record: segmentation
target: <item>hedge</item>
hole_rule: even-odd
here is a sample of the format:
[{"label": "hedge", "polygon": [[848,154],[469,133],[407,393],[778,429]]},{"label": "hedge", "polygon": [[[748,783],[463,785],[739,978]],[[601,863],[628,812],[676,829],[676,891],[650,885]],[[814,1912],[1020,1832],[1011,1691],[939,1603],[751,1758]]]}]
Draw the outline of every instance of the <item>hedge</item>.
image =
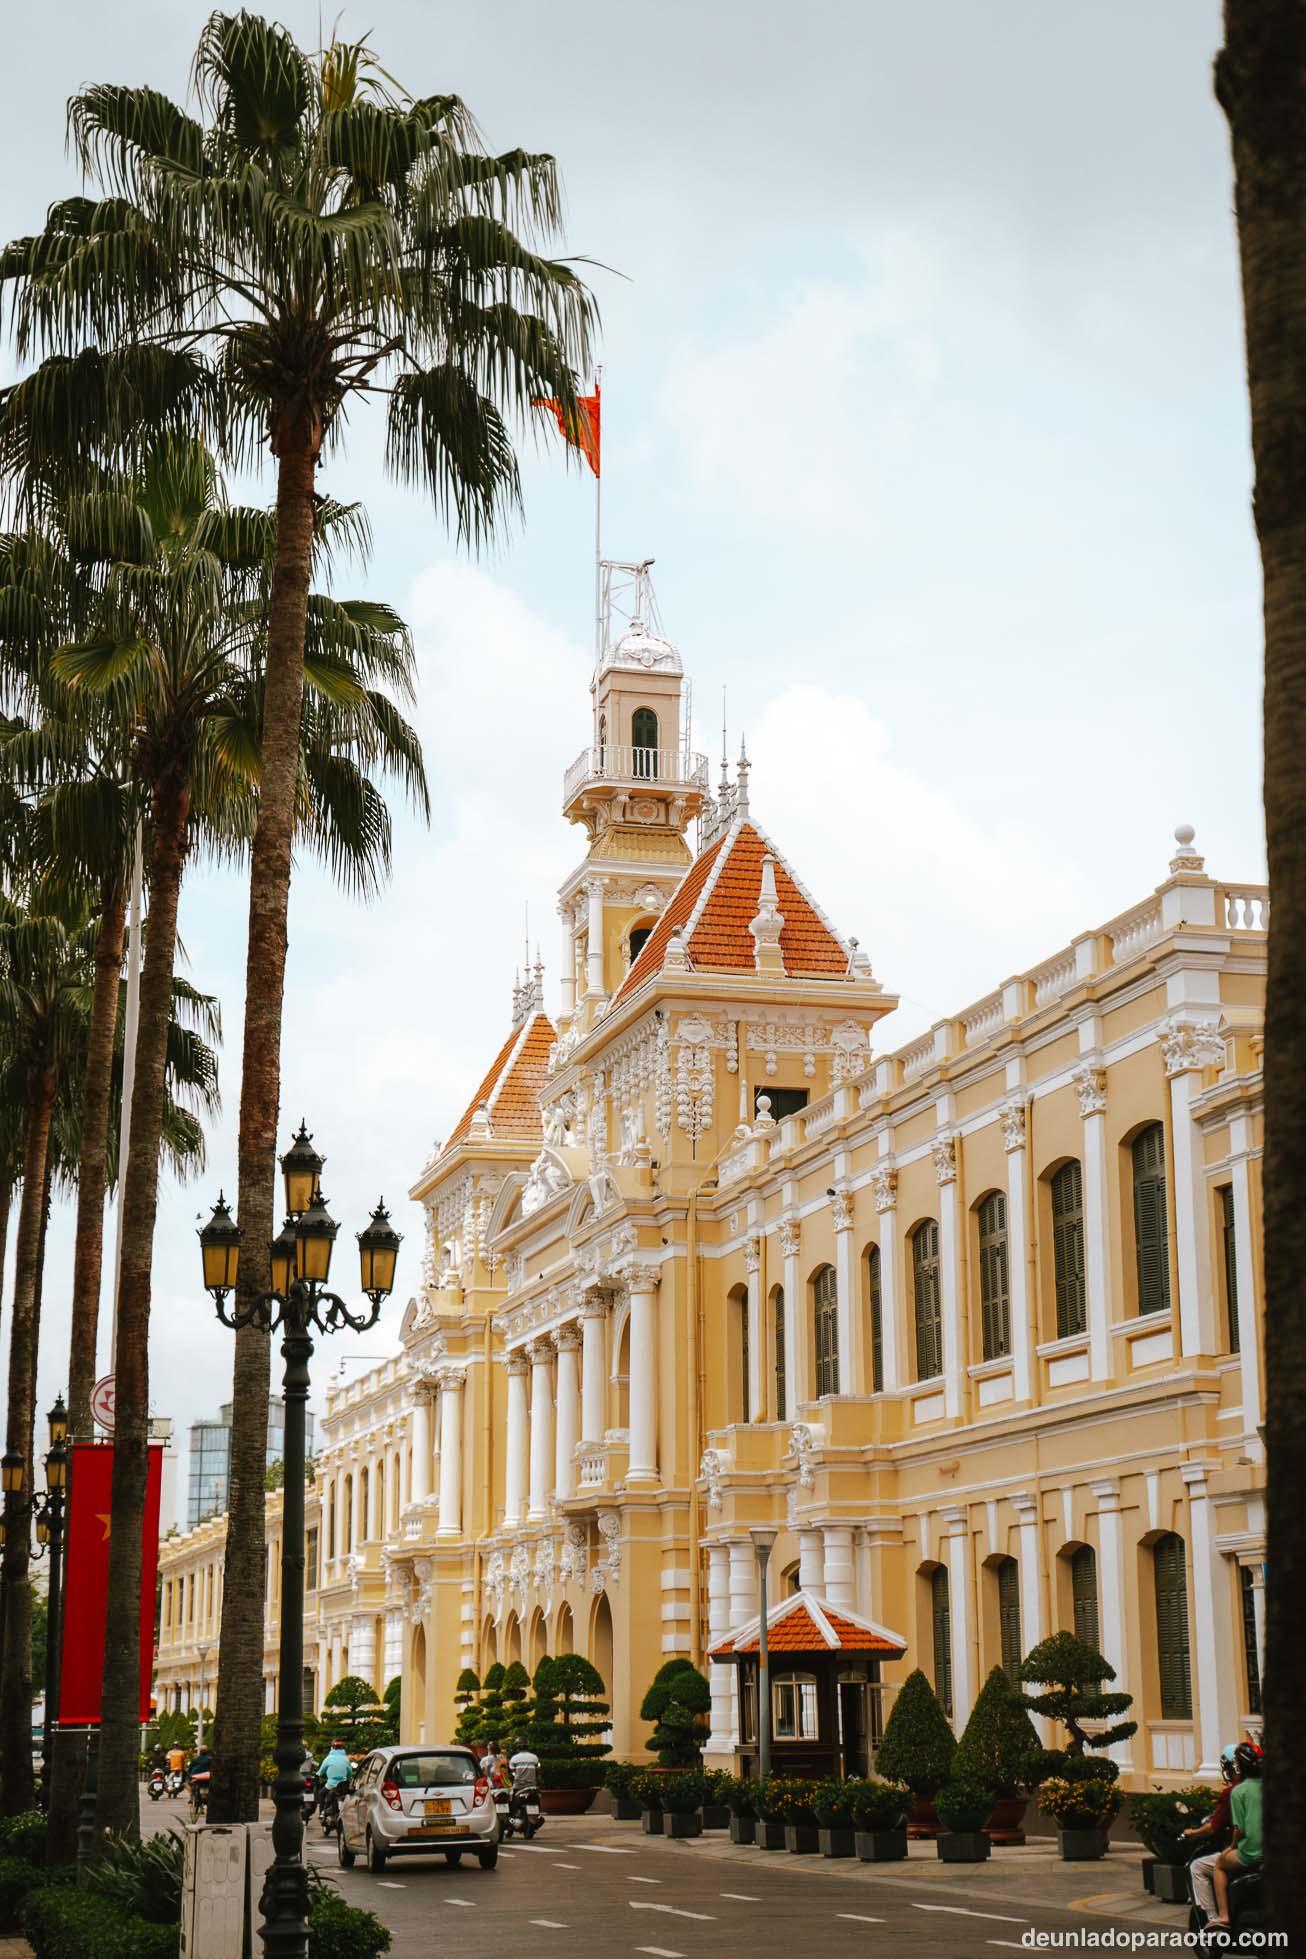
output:
[{"label": "hedge", "polygon": [[315,1885],[310,1901],[308,1959],[374,1959],[391,1948],[390,1930],[370,1911],[348,1905],[338,1893],[324,1885]]},{"label": "hedge", "polygon": [[0,1855],[0,1933],[13,1932],[19,1927],[22,1903],[31,1891],[48,1883],[50,1874],[42,1868],[15,1857]]},{"label": "hedge", "polygon": [[12,1858],[34,1865],[45,1865],[47,1833],[47,1818],[41,1810],[32,1809],[0,1820],[0,1858]]},{"label": "hedge", "polygon": [[21,1911],[21,1926],[38,1959],[140,1959],[178,1959],[180,1927],[155,1925],[124,1911],[120,1906],[85,1889],[49,1886],[29,1892]]}]

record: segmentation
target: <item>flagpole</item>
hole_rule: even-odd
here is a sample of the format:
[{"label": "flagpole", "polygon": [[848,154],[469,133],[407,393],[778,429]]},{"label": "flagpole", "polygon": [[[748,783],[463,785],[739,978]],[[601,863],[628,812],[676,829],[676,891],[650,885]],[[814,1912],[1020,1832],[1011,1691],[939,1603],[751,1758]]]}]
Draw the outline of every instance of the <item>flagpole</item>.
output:
[{"label": "flagpole", "polygon": [[602,366],[596,368],[595,378],[596,422],[599,436],[598,463],[595,473],[595,639],[596,645],[595,666],[596,674],[602,657],[602,583],[601,560],[601,487],[602,481],[601,384]]}]

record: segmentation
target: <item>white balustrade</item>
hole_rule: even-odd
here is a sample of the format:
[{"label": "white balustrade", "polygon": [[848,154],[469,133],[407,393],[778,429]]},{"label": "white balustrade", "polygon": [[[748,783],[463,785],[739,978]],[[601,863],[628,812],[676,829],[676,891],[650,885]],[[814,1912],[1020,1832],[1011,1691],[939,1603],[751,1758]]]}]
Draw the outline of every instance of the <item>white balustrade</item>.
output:
[{"label": "white balustrade", "polygon": [[1033,983],[1036,1007],[1041,1007],[1060,997],[1074,984],[1076,977],[1076,957],[1073,948],[1060,954],[1033,970],[1029,977]]},{"label": "white balustrade", "polygon": [[1161,904],[1156,899],[1152,899],[1107,924],[1103,929],[1104,935],[1110,940],[1113,964],[1123,963],[1137,956],[1160,937],[1164,929]]},{"label": "white balustrade", "polygon": [[564,800],[569,800],[586,782],[595,780],[657,783],[679,787],[697,787],[706,791],[708,784],[708,764],[706,756],[681,749],[639,747],[609,743],[600,747],[586,748],[570,765],[564,778]]},{"label": "white balustrade", "polygon": [[1269,891],[1264,887],[1245,887],[1240,889],[1229,888],[1222,893],[1224,906],[1224,922],[1226,929],[1262,932],[1268,931],[1270,907]]},{"label": "white balustrade", "polygon": [[961,1018],[964,1046],[974,1045],[987,1039],[1004,1025],[1003,994],[1000,988],[964,1012]]}]

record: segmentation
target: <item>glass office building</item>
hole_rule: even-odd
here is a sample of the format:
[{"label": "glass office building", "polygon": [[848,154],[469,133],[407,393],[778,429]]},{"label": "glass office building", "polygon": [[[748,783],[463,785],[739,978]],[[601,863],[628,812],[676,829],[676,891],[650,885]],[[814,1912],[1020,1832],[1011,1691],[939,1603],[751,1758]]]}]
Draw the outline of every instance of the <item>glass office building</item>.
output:
[{"label": "glass office building", "polygon": [[[230,1470],[232,1403],[221,1406],[216,1418],[192,1424],[190,1433],[187,1528],[192,1528],[205,1518],[223,1512],[227,1506]],[[282,1459],[284,1452],[285,1405],[280,1397],[269,1398],[267,1445],[267,1460],[269,1465]],[[310,1412],[306,1418],[306,1447],[309,1454],[313,1452],[314,1418]]]}]

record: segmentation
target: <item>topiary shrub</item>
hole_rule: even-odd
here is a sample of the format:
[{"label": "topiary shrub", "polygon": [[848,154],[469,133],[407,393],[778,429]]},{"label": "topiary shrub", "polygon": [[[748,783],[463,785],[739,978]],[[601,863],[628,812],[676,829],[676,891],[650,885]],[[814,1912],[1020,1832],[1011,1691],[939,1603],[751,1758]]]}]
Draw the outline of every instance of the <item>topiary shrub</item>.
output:
[{"label": "topiary shrub", "polygon": [[980,1782],[954,1775],[934,1796],[934,1805],[937,1815],[948,1831],[956,1833],[978,1832],[984,1828],[993,1809],[993,1793]]},{"label": "topiary shrub", "polygon": [[533,1679],[535,1698],[525,1730],[530,1744],[541,1759],[541,1787],[596,1787],[602,1782],[601,1772],[565,1784],[553,1778],[556,1765],[586,1762],[597,1768],[600,1758],[610,1752],[610,1744],[601,1738],[610,1724],[603,1679],[591,1662],[575,1652],[541,1660]]},{"label": "topiary shrub", "polygon": [[1028,1711],[1048,1717],[1065,1727],[1069,1735],[1068,1754],[1072,1757],[1084,1756],[1092,1748],[1107,1748],[1136,1734],[1138,1724],[1130,1719],[1090,1731],[1082,1725],[1084,1721],[1110,1722],[1133,1704],[1129,1693],[1105,1691],[1103,1683],[1116,1679],[1114,1669],[1096,1649],[1067,1631],[1060,1631],[1035,1645],[1018,1669],[1018,1680],[1044,1688],[1040,1693],[1015,1695],[1016,1703]]},{"label": "topiary shrub", "polygon": [[[528,1703],[532,1683],[530,1675],[520,1661],[512,1661],[506,1667],[501,1688],[502,1708],[500,1739],[511,1747],[517,1736],[528,1727],[531,1710]],[[552,1665],[546,1655],[540,1666]]]},{"label": "topiary shrub", "polygon": [[1037,1785],[1045,1752],[1026,1710],[1013,1695],[1005,1669],[995,1665],[984,1683],[958,1745],[951,1767],[952,1779],[981,1784],[999,1798],[1013,1798]]},{"label": "topiary shrub", "polygon": [[688,1658],[681,1656],[666,1661],[658,1670],[640,1706],[640,1719],[656,1723],[648,1744],[663,1766],[695,1766],[701,1761],[701,1743],[707,1737],[711,1700],[710,1684]]},{"label": "topiary shrub", "polygon": [[916,1669],[908,1676],[895,1699],[874,1759],[878,1773],[888,1780],[905,1783],[920,1800],[929,1800],[948,1778],[957,1744],[942,1706],[923,1671]]},{"label": "topiary shrub", "polygon": [[479,1677],[473,1669],[469,1667],[461,1670],[456,1683],[454,1702],[458,1710],[455,1728],[455,1739],[464,1745],[470,1745],[475,1738],[480,1715],[477,1698],[480,1692],[481,1684]]},{"label": "topiary shrub", "polygon": [[37,1959],[139,1959],[178,1959],[180,1924],[155,1925],[125,1910],[115,1902],[88,1889],[60,1885],[32,1890],[24,1901],[20,1916],[21,1927]]}]

